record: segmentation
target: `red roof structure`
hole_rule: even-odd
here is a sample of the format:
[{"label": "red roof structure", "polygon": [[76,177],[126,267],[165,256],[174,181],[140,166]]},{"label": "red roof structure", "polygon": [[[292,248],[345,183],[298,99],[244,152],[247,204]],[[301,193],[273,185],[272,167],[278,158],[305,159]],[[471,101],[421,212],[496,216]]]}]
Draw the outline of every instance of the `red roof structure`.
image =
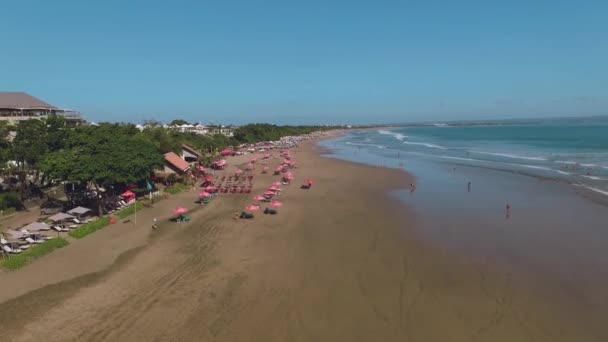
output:
[{"label": "red roof structure", "polygon": [[175,171],[177,173],[182,174],[186,172],[190,167],[190,164],[173,152],[169,152],[164,154],[164,156],[165,160],[169,167]]}]

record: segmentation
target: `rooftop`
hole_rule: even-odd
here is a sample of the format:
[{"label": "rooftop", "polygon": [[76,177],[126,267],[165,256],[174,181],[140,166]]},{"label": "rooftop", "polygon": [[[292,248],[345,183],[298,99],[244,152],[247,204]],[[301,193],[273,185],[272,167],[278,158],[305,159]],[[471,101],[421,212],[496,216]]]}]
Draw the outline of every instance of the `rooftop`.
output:
[{"label": "rooftop", "polygon": [[164,154],[165,161],[172,165],[178,169],[183,172],[187,171],[190,167],[190,164],[181,158],[176,154],[173,152],[169,152]]},{"label": "rooftop", "polygon": [[37,109],[58,109],[58,108],[45,102],[30,95],[24,92],[0,92],[0,108],[7,109],[28,109],[32,108]]}]

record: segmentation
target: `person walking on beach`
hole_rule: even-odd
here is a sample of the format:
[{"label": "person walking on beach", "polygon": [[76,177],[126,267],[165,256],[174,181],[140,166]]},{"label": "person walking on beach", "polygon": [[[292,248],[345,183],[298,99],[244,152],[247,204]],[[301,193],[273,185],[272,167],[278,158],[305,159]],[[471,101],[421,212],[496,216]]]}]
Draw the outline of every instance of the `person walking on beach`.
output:
[{"label": "person walking on beach", "polygon": [[416,186],[412,183],[410,183],[410,194],[413,194],[415,192],[416,188]]},{"label": "person walking on beach", "polygon": [[153,221],[152,228],[155,229],[157,228],[158,219],[155,217],[154,216]]},{"label": "person walking on beach", "polygon": [[506,206],[506,212],[505,214],[507,220],[510,217],[511,207],[509,203],[507,203]]},{"label": "person walking on beach", "polygon": [[467,185],[467,191],[470,192],[471,190],[471,186],[472,184],[470,180]]}]

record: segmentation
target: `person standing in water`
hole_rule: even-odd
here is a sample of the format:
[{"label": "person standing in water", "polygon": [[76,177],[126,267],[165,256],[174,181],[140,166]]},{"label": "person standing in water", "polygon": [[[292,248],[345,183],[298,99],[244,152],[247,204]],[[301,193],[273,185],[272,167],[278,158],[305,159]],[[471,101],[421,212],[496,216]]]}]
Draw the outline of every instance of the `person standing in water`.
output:
[{"label": "person standing in water", "polygon": [[505,215],[507,220],[510,217],[511,207],[509,203],[508,204],[507,202],[505,210],[506,209]]},{"label": "person standing in water", "polygon": [[470,180],[467,185],[467,191],[470,192],[471,190],[471,186],[472,184]]}]

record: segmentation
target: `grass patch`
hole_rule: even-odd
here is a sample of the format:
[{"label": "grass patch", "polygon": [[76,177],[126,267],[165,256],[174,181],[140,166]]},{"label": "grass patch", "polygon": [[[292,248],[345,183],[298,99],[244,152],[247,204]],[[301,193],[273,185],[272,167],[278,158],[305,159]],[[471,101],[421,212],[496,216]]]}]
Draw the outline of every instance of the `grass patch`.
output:
[{"label": "grass patch", "polygon": [[165,188],[164,192],[174,195],[178,193],[187,189],[187,186],[183,184],[179,183],[177,183],[172,186]]},{"label": "grass patch", "polygon": [[115,213],[116,216],[122,219],[130,215],[132,215],[136,211],[140,211],[145,208],[144,207],[144,202],[136,202],[132,205]]},{"label": "grass patch", "polygon": [[42,244],[32,246],[31,248],[25,251],[20,254],[10,256],[1,261],[0,264],[3,268],[10,270],[15,270],[24,266],[28,263],[34,260],[51,252],[56,249],[61,248],[69,244],[65,239],[61,238],[54,238]]},{"label": "grass patch", "polygon": [[0,216],[7,216],[13,214],[17,211],[16,208],[10,207],[11,208],[6,208],[2,210],[0,210]]},{"label": "grass patch", "polygon": [[105,216],[100,218],[95,221],[88,223],[84,224],[77,228],[70,231],[69,236],[80,239],[92,233],[109,225],[109,217]]}]

